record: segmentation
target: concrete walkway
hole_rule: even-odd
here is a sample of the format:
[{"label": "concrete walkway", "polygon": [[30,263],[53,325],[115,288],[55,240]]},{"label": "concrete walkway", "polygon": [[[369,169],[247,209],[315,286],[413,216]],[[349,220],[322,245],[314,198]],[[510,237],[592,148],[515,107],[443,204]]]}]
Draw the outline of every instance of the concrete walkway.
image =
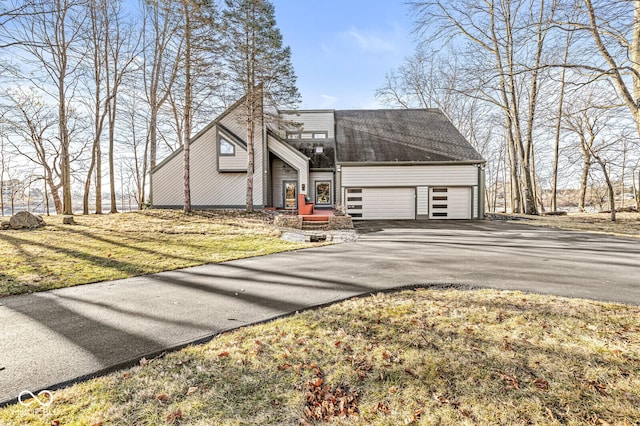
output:
[{"label": "concrete walkway", "polygon": [[309,307],[332,302],[360,294],[409,285],[460,285],[531,291],[627,303],[640,305],[640,240],[535,228],[509,223],[485,222],[391,222],[367,223],[361,227],[358,242],[197,267],[147,276],[0,299],[0,403],[12,402],[22,390],[38,391],[136,362],[140,358],[193,342],[206,340],[223,331]]}]

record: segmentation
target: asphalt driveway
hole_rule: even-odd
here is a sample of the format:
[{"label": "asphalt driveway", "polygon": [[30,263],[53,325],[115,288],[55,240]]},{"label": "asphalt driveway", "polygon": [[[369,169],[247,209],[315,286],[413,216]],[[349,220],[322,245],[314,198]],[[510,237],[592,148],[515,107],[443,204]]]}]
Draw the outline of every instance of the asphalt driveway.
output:
[{"label": "asphalt driveway", "polygon": [[640,240],[538,228],[512,223],[483,221],[469,222],[369,222],[359,225],[360,237],[357,242],[203,266],[147,276],[0,299],[0,404],[14,400],[22,390],[36,391],[55,388],[62,384],[136,362],[141,358],[196,341],[204,341],[223,331],[360,294],[413,285],[454,285],[531,291],[640,305]]}]

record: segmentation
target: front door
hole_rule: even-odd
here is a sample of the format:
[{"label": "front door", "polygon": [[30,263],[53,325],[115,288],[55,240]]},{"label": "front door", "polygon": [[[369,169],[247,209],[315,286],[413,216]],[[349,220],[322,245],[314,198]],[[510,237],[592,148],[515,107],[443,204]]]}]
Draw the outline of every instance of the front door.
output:
[{"label": "front door", "polygon": [[284,209],[297,209],[297,181],[283,181],[283,189]]}]

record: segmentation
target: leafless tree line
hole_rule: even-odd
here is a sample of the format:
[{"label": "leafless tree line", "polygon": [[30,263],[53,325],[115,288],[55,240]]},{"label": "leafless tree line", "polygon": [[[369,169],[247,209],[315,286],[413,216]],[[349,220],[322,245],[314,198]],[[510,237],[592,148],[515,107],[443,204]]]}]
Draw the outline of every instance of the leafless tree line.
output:
[{"label": "leafless tree line", "polygon": [[[168,153],[183,147],[185,163],[185,210],[190,211],[189,180],[189,148],[192,130],[208,122],[228,105],[232,97],[265,83],[268,79],[239,73],[235,56],[244,53],[224,39],[228,29],[221,20],[222,13],[240,17],[238,22],[259,18],[268,5],[272,20],[267,27],[278,35],[271,3],[260,0],[227,0],[224,6],[208,0],[142,0],[135,4],[121,0],[8,0],[0,4],[0,124],[2,181],[21,164],[30,179],[45,182],[45,200],[51,199],[57,214],[74,214],[73,200],[81,197],[83,213],[103,213],[103,179],[109,179],[110,212],[117,212],[117,193],[125,190],[133,195],[139,209],[148,201],[148,172]],[[265,55],[284,50],[281,39],[272,35],[270,42],[259,46]],[[253,5],[259,13],[251,16],[244,13]],[[281,61],[290,68],[288,53]],[[296,93],[294,79],[286,81]],[[261,57],[250,51],[256,61]],[[276,67],[269,70],[273,76]]]},{"label": "leafless tree line", "polygon": [[385,84],[377,92],[378,99],[389,105],[405,107],[436,107],[443,110],[487,159],[487,207],[531,214],[558,209],[559,190],[578,185],[577,206],[582,212],[586,209],[588,187],[602,185],[607,189],[608,206],[615,221],[616,192],[620,192],[622,204],[630,185],[634,192],[636,208],[640,208],[638,189],[640,185],[640,8],[640,2],[613,2],[605,0],[462,0],[454,2],[435,0],[416,0],[410,3],[416,20],[415,34],[420,42],[415,54],[399,68],[388,72]]}]

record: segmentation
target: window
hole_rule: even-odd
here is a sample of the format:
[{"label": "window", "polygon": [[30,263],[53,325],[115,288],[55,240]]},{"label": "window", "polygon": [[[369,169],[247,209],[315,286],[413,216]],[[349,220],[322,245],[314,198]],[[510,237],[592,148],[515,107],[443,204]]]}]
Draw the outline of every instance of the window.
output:
[{"label": "window", "polygon": [[448,192],[448,189],[446,188],[434,188],[433,187],[432,192],[437,193],[444,193]]},{"label": "window", "polygon": [[328,139],[328,131],[292,131],[286,133],[286,139]]},{"label": "window", "polygon": [[235,154],[235,147],[233,144],[226,140],[222,138],[220,138],[219,143],[219,155],[224,156],[234,156]]}]

